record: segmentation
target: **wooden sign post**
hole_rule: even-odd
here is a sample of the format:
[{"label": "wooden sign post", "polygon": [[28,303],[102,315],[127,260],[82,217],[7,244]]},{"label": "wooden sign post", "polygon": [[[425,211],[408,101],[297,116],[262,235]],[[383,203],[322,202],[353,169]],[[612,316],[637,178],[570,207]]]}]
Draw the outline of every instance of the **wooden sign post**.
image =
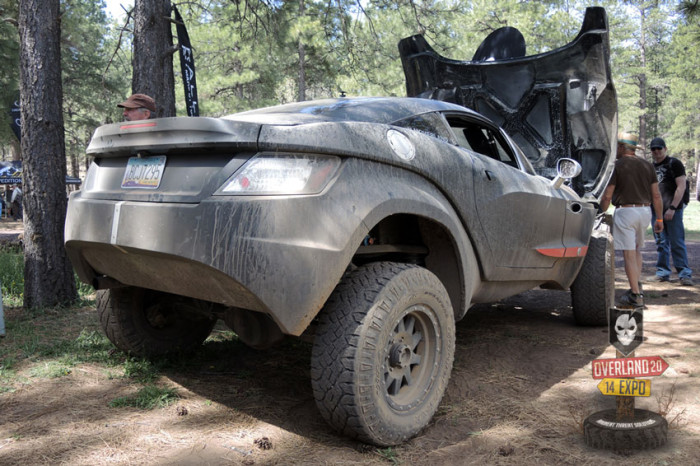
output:
[{"label": "wooden sign post", "polygon": [[643,341],[643,308],[627,309],[610,308],[609,313],[609,332],[610,342],[617,350],[615,359],[599,359],[592,362],[593,379],[602,379],[598,384],[598,388],[602,394],[616,397],[616,409],[605,410],[593,414],[584,421],[584,434],[587,445],[597,448],[611,449],[620,452],[629,452],[660,447],[666,443],[668,426],[667,420],[657,413],[635,408],[635,396],[651,396],[651,380],[637,378],[661,375],[668,367],[667,362],[658,356],[646,357],[634,357],[634,351]]}]

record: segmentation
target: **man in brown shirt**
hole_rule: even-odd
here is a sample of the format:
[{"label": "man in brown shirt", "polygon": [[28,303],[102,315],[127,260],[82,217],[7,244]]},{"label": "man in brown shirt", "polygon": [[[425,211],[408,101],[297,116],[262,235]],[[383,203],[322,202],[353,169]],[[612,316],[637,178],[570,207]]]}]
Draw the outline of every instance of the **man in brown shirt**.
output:
[{"label": "man in brown shirt", "polygon": [[[653,205],[657,220],[662,218],[662,202],[655,171],[653,165],[644,159],[636,156],[635,149],[639,148],[637,135],[630,133],[619,133],[618,137],[617,152],[618,157],[610,181],[602,196],[600,207],[604,213],[612,202],[616,207],[613,219],[613,235],[615,249],[623,251],[624,267],[631,289],[620,299],[619,304],[626,307],[643,307],[644,303],[640,279],[643,265],[641,250],[643,246],[645,232],[651,220],[651,212],[648,206]],[[663,220],[654,222],[653,231],[657,233],[663,230]]]}]

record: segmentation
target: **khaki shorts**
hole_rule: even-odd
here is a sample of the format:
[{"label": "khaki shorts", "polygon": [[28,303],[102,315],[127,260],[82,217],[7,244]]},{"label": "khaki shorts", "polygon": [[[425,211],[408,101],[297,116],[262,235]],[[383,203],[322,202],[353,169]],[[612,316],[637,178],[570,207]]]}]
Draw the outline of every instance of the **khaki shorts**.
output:
[{"label": "khaki shorts", "polygon": [[632,250],[643,248],[645,234],[646,230],[650,224],[652,216],[650,207],[634,207],[616,208],[614,212],[613,229],[614,246],[616,250]]}]

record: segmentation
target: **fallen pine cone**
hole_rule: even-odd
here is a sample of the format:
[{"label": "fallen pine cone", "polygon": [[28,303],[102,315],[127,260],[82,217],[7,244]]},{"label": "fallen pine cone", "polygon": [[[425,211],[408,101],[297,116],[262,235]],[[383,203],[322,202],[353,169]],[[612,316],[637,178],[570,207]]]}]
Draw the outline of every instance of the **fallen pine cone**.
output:
[{"label": "fallen pine cone", "polygon": [[272,448],[272,443],[269,438],[265,437],[263,437],[254,440],[254,444],[258,446],[258,448],[262,449],[263,450],[268,450]]}]

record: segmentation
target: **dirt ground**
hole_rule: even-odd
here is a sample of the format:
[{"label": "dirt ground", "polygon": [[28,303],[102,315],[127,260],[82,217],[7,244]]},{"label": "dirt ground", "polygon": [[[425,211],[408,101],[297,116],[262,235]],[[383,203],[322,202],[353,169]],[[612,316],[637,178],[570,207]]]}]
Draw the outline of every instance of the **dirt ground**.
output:
[{"label": "dirt ground", "polygon": [[[457,327],[457,352],[450,384],[436,416],[422,434],[403,445],[388,449],[372,448],[334,434],[316,411],[309,382],[310,343],[292,340],[273,350],[258,353],[234,341],[205,343],[199,367],[167,370],[156,383],[176,389],[181,399],[169,407],[147,411],[130,408],[110,408],[112,399],[134,393],[140,386],[97,365],[79,364],[68,376],[46,380],[30,376],[13,391],[0,394],[0,464],[141,465],[226,465],[353,464],[454,465],[698,465],[700,453],[700,288],[648,282],[645,286],[648,308],[644,313],[644,343],[635,351],[637,356],[663,356],[670,366],[662,376],[652,378],[652,396],[635,398],[636,407],[663,413],[670,423],[668,444],[661,448],[622,455],[585,446],[582,421],[594,412],[615,407],[615,397],[602,396],[591,373],[592,359],[616,357],[606,328],[583,328],[574,326],[567,292],[535,290],[497,304],[476,306]],[[652,276],[655,254],[649,241],[645,253],[645,274]],[[700,272],[700,243],[690,244],[691,267]],[[616,280],[620,291],[627,288],[619,254]],[[95,321],[94,311],[86,309],[79,315]]]},{"label": "dirt ground", "polygon": [[19,236],[23,233],[23,226],[22,221],[17,221],[10,218],[6,218],[2,217],[4,218],[0,218],[0,243],[15,242]]}]

